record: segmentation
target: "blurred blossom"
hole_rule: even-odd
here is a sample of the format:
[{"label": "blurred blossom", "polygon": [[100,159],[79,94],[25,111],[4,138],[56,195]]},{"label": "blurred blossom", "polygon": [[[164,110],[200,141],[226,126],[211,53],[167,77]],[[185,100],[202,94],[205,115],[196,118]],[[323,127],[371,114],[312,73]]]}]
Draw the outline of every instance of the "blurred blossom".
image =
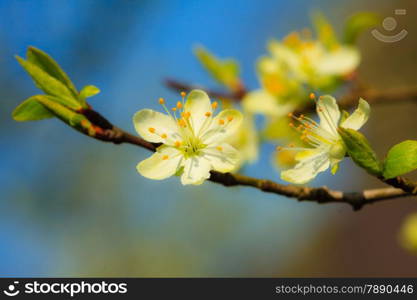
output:
[{"label": "blurred blossom", "polygon": [[400,233],[400,241],[403,247],[412,253],[417,255],[417,213],[414,213],[406,217],[402,226]]}]

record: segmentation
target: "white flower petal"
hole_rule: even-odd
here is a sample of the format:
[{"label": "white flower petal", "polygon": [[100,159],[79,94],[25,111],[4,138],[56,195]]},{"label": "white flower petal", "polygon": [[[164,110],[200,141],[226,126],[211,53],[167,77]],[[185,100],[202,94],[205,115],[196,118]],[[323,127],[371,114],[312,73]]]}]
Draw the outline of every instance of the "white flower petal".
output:
[{"label": "white flower petal", "polygon": [[296,159],[300,161],[294,168],[287,170],[281,172],[281,179],[290,182],[297,184],[302,184],[306,183],[310,181],[316,177],[318,173],[322,172],[329,168],[330,162],[328,152],[324,149],[315,149],[303,151],[297,154]]},{"label": "white flower petal", "polygon": [[184,164],[184,169],[183,173],[181,177],[181,184],[186,185],[190,184],[197,185],[201,184],[210,177],[210,170],[211,166],[209,161],[205,159],[201,156],[192,156],[184,161],[183,166]]},{"label": "white flower petal", "polygon": [[360,129],[363,125],[365,123],[366,123],[369,117],[370,113],[370,107],[367,101],[366,101],[361,98],[360,97],[358,108],[343,122],[342,122],[340,126],[356,130]]},{"label": "white flower petal", "polygon": [[151,179],[158,180],[164,179],[169,177],[175,174],[178,169],[180,168],[182,157],[181,153],[175,148],[163,145],[158,148],[156,153],[155,153],[150,157],[140,162],[137,166],[137,171],[143,176]]},{"label": "white flower petal", "polygon": [[356,69],[359,64],[360,60],[360,54],[358,50],[352,47],[340,47],[339,49],[329,52],[323,55],[320,60],[318,60],[315,66],[317,72],[321,75],[338,75],[342,76],[350,73]]},{"label": "white flower petal", "polygon": [[337,129],[340,118],[340,112],[337,104],[335,98],[329,95],[320,96],[316,106],[317,112],[320,119],[320,127],[330,133],[337,136]]},{"label": "white flower petal", "polygon": [[229,138],[228,137],[227,143],[234,147],[234,148],[238,150],[240,158],[237,169],[238,168],[245,163],[251,163],[255,162],[258,158],[258,154],[259,140],[257,131],[254,120],[253,115],[246,113],[243,120],[241,125],[237,132]]},{"label": "white flower petal", "polygon": [[211,125],[205,130],[199,136],[204,144],[210,145],[214,143],[216,144],[220,143],[235,133],[239,128],[241,124],[243,117],[242,113],[240,111],[233,109],[226,109],[219,113],[212,121]]},{"label": "white flower petal", "polygon": [[199,132],[200,128],[207,117],[205,115],[207,112],[212,113],[212,109],[210,100],[208,96],[204,91],[200,90],[192,90],[188,95],[185,104],[184,111],[191,114],[190,120],[193,127],[195,133]]},{"label": "white flower petal", "polygon": [[295,73],[298,73],[301,68],[301,64],[302,64],[300,57],[295,51],[282,43],[273,40],[268,43],[268,48],[274,58],[276,58],[278,62],[286,67],[286,68]]},{"label": "white flower petal", "polygon": [[234,148],[230,145],[226,143],[222,143],[215,147],[210,147],[203,150],[203,156],[211,165],[212,169],[224,173],[233,171],[236,167],[239,161],[240,157],[239,152]]},{"label": "white flower petal", "polygon": [[[135,128],[139,135],[144,139],[150,142],[157,143],[164,142],[164,139],[159,136],[165,134],[169,137],[173,139],[178,139],[180,136],[178,132],[178,127],[173,118],[167,115],[163,114],[159,112],[148,109],[144,109],[139,111],[133,116],[133,120]],[[150,132],[154,130],[154,133]]]},{"label": "white flower petal", "polygon": [[242,105],[245,110],[251,113],[262,114],[274,117],[278,117],[283,116],[294,110],[294,105],[280,105],[278,99],[273,95],[264,90],[257,90],[247,94],[242,101]]}]

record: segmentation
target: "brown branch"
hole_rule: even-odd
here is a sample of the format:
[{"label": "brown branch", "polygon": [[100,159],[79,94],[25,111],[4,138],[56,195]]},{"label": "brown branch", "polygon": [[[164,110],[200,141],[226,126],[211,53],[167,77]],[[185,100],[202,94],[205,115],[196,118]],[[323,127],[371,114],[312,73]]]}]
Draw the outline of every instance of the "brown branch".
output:
[{"label": "brown branch", "polygon": [[[411,196],[416,193],[416,186],[413,190],[409,187],[410,183],[404,180],[396,179],[393,182],[389,181],[385,182],[396,187],[365,190],[361,192],[354,192],[348,193],[329,189],[326,187],[315,188],[291,185],[285,185],[274,182],[270,180],[255,178],[239,174],[223,173],[211,171],[210,181],[221,184],[228,187],[233,186],[249,186],[261,190],[261,191],[298,199],[300,201],[310,201],[320,203],[343,203],[351,205],[354,210],[358,210],[364,206],[375,202],[402,197]],[[113,126],[110,128],[104,129],[93,137],[102,141],[118,144],[125,143],[141,147],[154,152],[160,144],[150,143],[137,136],[131,134],[119,128]],[[100,123],[105,124],[111,124],[106,119],[96,112],[89,114],[89,120],[94,124]],[[406,190],[402,189],[407,186]]]},{"label": "brown branch", "polygon": [[374,89],[368,88],[354,90],[340,99],[339,104],[342,108],[349,108],[357,105],[359,98],[365,99],[368,103],[373,104],[396,104],[401,102],[416,101],[417,103],[417,87],[412,88],[393,88],[388,90],[382,91]]},{"label": "brown branch", "polygon": [[415,182],[409,179],[404,177],[399,176],[391,179],[378,178],[382,181],[387,184],[400,189],[411,195],[417,195],[417,182]]},{"label": "brown branch", "polygon": [[[388,90],[382,91],[370,88],[357,88],[352,90],[338,101],[339,106],[344,109],[348,109],[357,105],[359,98],[364,98],[369,104],[391,104],[395,103],[413,101],[417,102],[417,87],[411,88],[393,88]],[[239,92],[235,93],[231,93],[209,90],[203,87],[189,84],[171,79],[165,80],[165,85],[170,88],[177,91],[189,91],[193,89],[203,89],[212,97],[230,99],[238,102],[242,100],[246,93],[245,89],[243,89]],[[300,109],[297,113],[313,112],[315,108],[313,104]]]}]

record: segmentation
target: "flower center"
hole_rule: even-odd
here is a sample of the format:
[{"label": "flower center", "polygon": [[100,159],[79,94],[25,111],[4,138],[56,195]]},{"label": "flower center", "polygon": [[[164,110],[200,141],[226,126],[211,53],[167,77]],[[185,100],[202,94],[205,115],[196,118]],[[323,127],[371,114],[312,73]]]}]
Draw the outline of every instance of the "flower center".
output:
[{"label": "flower center", "polygon": [[207,146],[205,144],[201,142],[201,140],[195,137],[192,137],[188,139],[188,141],[183,144],[182,147],[179,148],[182,152],[185,158],[186,158],[199,155],[202,149],[203,149]]}]

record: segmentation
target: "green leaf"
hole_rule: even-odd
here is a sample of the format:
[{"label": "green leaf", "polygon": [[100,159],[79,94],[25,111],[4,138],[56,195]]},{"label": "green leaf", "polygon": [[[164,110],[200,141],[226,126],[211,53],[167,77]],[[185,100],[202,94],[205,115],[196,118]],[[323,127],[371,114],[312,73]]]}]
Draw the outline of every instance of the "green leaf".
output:
[{"label": "green leaf", "polygon": [[347,152],[354,162],[358,165],[363,168],[369,173],[378,176],[382,175],[382,168],[381,164],[376,155],[365,136],[359,132],[352,129],[348,129],[340,127],[339,126],[338,131],[344,142],[347,149]]},{"label": "green leaf", "polygon": [[24,69],[27,71],[34,81],[38,88],[42,89],[45,93],[49,95],[54,96],[61,99],[61,103],[70,108],[75,109],[79,109],[83,107],[79,102],[73,95],[71,91],[62,82],[55,78],[51,76],[46,72],[33,63],[24,60],[23,58],[16,56],[16,58]]},{"label": "green leaf", "polygon": [[57,101],[56,97],[45,95],[39,95],[37,100],[43,105],[52,113],[57,117],[70,126],[79,131],[87,134],[91,136],[95,136],[95,131],[91,123],[85,116],[74,111],[68,108],[61,104]]},{"label": "green leaf", "polygon": [[365,30],[369,28],[374,27],[381,23],[381,16],[375,13],[369,12],[359,12],[349,17],[346,22],[344,32],[344,42],[348,44],[354,44],[356,41],[358,36]]},{"label": "green leaf", "polygon": [[63,83],[68,89],[72,92],[73,96],[77,96],[78,93],[74,85],[67,74],[66,74],[54,59],[46,53],[41,50],[34,47],[29,47],[27,51],[27,60],[31,63],[36,65],[51,76]]},{"label": "green leaf", "polygon": [[203,66],[213,78],[233,91],[240,88],[240,82],[239,75],[240,71],[238,63],[232,59],[226,59],[222,60],[218,58],[211,53],[203,47],[199,47],[195,48],[194,52],[197,58]]},{"label": "green leaf", "polygon": [[392,147],[389,151],[387,155],[386,159],[384,163],[384,167],[383,176],[387,179],[393,178],[399,176],[417,169],[417,141],[411,140],[406,140]]},{"label": "green leaf", "polygon": [[323,43],[326,47],[331,48],[338,45],[339,43],[337,39],[336,35],[332,26],[326,17],[320,12],[315,12],[312,16],[312,22],[313,24],[319,40]]},{"label": "green leaf", "polygon": [[85,99],[93,96],[99,93],[100,93],[100,89],[93,85],[87,85],[80,91],[79,96],[81,99]]},{"label": "green leaf", "polygon": [[32,96],[24,101],[13,111],[12,116],[14,120],[19,121],[29,121],[40,120],[54,117],[54,114],[44,107],[41,103],[37,101],[37,96]]}]

